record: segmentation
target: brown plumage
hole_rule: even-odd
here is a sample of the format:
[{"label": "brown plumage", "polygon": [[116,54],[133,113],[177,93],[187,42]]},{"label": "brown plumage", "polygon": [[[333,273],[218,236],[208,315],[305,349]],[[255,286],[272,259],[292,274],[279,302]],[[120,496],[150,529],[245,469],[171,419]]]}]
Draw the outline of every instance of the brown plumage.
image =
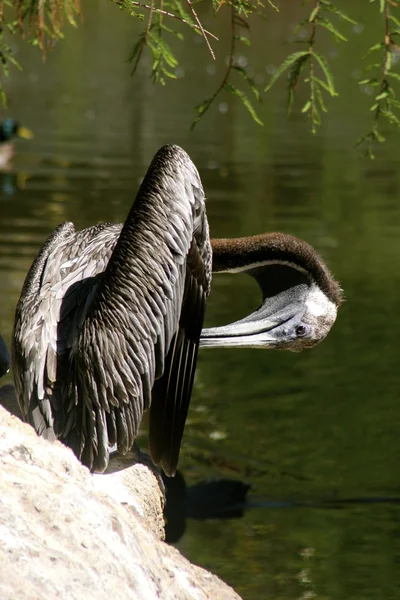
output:
[{"label": "brown plumage", "polygon": [[213,255],[213,272],[225,272],[242,270],[247,271],[268,263],[296,265],[296,269],[301,269],[308,274],[309,278],[314,280],[318,286],[332,302],[339,306],[343,300],[343,293],[339,285],[330,272],[327,266],[312,246],[303,240],[288,234],[271,232],[242,238],[216,239],[211,240]]}]

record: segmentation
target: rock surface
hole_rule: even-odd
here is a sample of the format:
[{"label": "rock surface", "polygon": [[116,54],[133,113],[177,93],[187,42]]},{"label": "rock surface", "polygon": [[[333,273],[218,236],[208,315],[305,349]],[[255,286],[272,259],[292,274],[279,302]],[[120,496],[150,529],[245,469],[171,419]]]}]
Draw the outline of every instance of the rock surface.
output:
[{"label": "rock surface", "polygon": [[190,563],[176,550],[160,540],[163,534],[162,496],[156,478],[146,466],[140,464],[109,474],[92,476],[77,460],[71,451],[58,443],[51,444],[37,437],[31,428],[0,407],[0,599],[5,600],[44,600],[57,598],[63,600],[118,600],[187,599],[240,600],[239,596],[229,587],[212,574]]}]

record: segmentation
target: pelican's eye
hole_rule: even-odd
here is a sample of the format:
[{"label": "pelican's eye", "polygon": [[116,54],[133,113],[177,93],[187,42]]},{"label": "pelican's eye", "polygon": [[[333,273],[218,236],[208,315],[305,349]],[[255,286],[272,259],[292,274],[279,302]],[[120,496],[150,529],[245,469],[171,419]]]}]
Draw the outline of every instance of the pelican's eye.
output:
[{"label": "pelican's eye", "polygon": [[303,325],[298,325],[295,330],[297,337],[303,337],[305,336],[307,332],[307,328]]}]

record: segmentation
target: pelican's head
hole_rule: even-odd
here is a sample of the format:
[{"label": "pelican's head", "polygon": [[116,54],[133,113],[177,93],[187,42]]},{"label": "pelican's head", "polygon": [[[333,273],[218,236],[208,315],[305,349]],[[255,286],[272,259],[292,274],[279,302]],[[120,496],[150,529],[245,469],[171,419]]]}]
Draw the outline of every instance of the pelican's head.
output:
[{"label": "pelican's head", "polygon": [[296,352],[312,347],[319,343],[327,336],[337,317],[337,307],[334,302],[327,297],[314,283],[304,294],[303,301],[299,303],[294,302],[286,308],[294,314],[290,318],[270,330],[266,332],[265,347],[270,347],[280,349],[287,349]]},{"label": "pelican's head", "polygon": [[260,308],[243,319],[226,326],[203,329],[200,341],[200,347],[245,347],[258,348],[285,349],[297,352],[313,347],[325,338],[336,320],[337,312],[337,306],[314,284],[309,287],[302,284],[279,293],[271,298],[266,298]]},{"label": "pelican's head", "polygon": [[213,269],[217,272],[244,272],[252,276],[258,283],[263,295],[262,305],[254,312],[240,320],[225,326],[203,329],[200,341],[200,347],[240,347],[286,349],[293,351],[298,351],[315,346],[327,336],[336,319],[338,308],[343,300],[342,291],[322,260],[311,246],[302,240],[286,234],[265,234],[236,240],[213,240]]}]

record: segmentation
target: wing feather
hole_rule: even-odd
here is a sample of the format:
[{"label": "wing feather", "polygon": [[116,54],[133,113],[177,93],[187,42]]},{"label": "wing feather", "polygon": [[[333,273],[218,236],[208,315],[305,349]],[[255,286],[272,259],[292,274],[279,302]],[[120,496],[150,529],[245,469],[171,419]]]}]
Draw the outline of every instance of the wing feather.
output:
[{"label": "wing feather", "polygon": [[193,241],[187,258],[184,296],[179,321],[179,327],[166,359],[166,365],[164,373],[155,383],[152,396],[152,404],[150,410],[150,448],[152,459],[156,464],[161,463],[163,469],[167,475],[171,476],[175,474],[178,461],[181,442],[189,406],[193,384],[200,336],[205,312],[205,301],[208,293],[207,284],[207,272],[204,266],[204,261],[197,244]]},{"label": "wing feather", "polygon": [[[70,402],[64,407],[61,396],[62,384],[68,376],[68,358],[71,345],[76,336],[87,298],[92,294],[101,261],[94,260],[90,271],[94,277],[82,280],[85,270],[82,266],[82,238],[86,239],[89,246],[97,243],[98,255],[102,252],[110,256],[121,226],[98,226],[76,233],[72,223],[63,223],[52,233],[39,252],[27,275],[16,310],[13,340],[13,366],[17,396],[23,418],[32,424],[40,435],[53,439],[65,429],[71,429],[74,419],[66,418]],[[65,276],[68,276],[69,288],[65,283]]]},{"label": "wing feather", "polygon": [[[72,236],[75,230],[72,223],[64,223],[55,229],[40,250],[27,275],[16,310],[16,314],[12,347],[12,357],[17,398],[23,419],[34,423],[36,429],[42,436],[48,432],[50,438],[53,425],[53,418],[50,403],[44,392],[45,385],[43,381],[43,358],[46,359],[48,344],[45,337],[46,331],[40,311],[35,310],[43,283],[43,277],[50,254],[61,243]],[[29,328],[25,322],[28,316],[30,320]],[[51,370],[51,374],[55,371]]]}]

